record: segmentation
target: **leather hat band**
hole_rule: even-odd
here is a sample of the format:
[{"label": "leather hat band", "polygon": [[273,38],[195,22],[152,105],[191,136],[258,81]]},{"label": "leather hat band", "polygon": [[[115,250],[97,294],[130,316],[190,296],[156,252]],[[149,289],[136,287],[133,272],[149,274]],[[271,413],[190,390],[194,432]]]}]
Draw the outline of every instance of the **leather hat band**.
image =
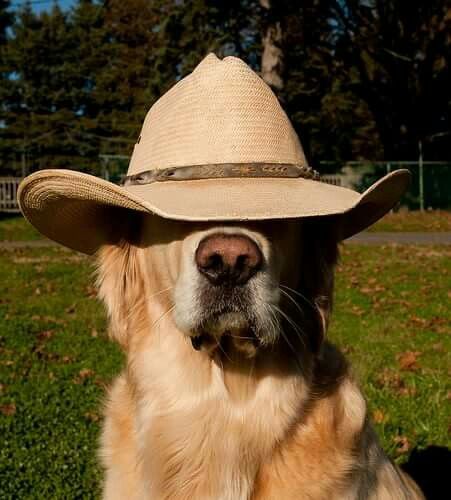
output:
[{"label": "leather hat band", "polygon": [[309,166],[292,164],[272,163],[234,163],[232,164],[218,164],[198,165],[149,170],[137,174],[126,176],[123,182],[123,186],[132,185],[150,184],[155,182],[226,178],[302,178],[314,180],[320,180],[319,174]]}]

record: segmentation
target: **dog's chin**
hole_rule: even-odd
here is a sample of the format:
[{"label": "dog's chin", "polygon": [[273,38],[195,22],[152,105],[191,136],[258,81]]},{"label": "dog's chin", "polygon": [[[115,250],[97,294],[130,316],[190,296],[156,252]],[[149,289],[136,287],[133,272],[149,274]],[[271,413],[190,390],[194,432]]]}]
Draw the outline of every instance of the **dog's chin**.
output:
[{"label": "dog's chin", "polygon": [[211,355],[218,353],[229,354],[237,353],[246,357],[251,358],[255,356],[260,345],[260,341],[256,333],[255,328],[252,323],[244,314],[237,312],[226,312],[219,315],[207,319],[190,333],[191,341],[194,349],[205,351]]}]

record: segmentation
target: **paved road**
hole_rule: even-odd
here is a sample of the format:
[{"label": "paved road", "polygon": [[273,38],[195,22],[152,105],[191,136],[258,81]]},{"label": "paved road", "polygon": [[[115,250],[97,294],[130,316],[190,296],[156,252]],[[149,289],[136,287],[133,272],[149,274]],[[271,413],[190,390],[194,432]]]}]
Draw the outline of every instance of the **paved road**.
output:
[{"label": "paved road", "polygon": [[428,233],[422,232],[404,232],[400,233],[392,232],[362,232],[347,240],[348,243],[355,244],[366,244],[371,245],[388,244],[392,243],[397,244],[408,244],[423,245],[427,244],[442,245],[451,245],[451,232],[432,232]]},{"label": "paved road", "polygon": [[41,240],[17,241],[0,241],[0,249],[9,249],[14,250],[12,249],[27,248],[37,248],[52,247],[59,246],[57,243],[50,240],[46,240]]},{"label": "paved road", "polygon": [[[429,233],[415,232],[405,232],[401,233],[391,232],[363,232],[347,240],[345,244],[365,244],[369,245],[392,244],[407,244],[424,245],[428,244],[439,245],[451,245],[451,232],[433,232]],[[0,241],[0,249],[35,248],[42,248],[46,247],[59,246],[58,244],[49,240],[33,240],[29,241]]]}]

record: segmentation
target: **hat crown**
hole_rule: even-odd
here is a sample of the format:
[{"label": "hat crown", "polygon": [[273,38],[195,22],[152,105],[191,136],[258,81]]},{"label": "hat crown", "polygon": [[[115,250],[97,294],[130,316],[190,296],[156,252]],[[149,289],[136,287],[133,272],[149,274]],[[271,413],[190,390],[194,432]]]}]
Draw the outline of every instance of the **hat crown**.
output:
[{"label": "hat crown", "polygon": [[182,166],[250,162],[306,164],[301,144],[288,118],[272,90],[251,68],[238,58],[229,56],[220,61],[215,54],[208,54],[191,73],[176,84],[153,105],[146,116],[138,142],[135,146],[127,175],[134,175],[148,170]]}]

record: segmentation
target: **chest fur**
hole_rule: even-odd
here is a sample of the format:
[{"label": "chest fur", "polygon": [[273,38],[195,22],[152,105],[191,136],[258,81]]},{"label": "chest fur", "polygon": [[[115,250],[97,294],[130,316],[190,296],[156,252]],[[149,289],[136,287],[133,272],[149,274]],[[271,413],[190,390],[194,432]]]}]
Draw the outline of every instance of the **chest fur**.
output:
[{"label": "chest fur", "polygon": [[290,426],[295,419],[306,395],[306,390],[301,379],[295,376],[279,377],[267,375],[251,386],[246,387],[245,374],[237,374],[227,377],[219,367],[213,366],[205,384],[196,386],[194,391],[185,378],[185,388],[180,379],[177,391],[167,378],[158,384],[158,392],[149,392],[138,401],[136,424],[144,477],[150,477],[149,488],[157,498],[179,499],[194,498],[234,500],[250,498],[259,467],[271,454],[276,444],[282,440]]}]

